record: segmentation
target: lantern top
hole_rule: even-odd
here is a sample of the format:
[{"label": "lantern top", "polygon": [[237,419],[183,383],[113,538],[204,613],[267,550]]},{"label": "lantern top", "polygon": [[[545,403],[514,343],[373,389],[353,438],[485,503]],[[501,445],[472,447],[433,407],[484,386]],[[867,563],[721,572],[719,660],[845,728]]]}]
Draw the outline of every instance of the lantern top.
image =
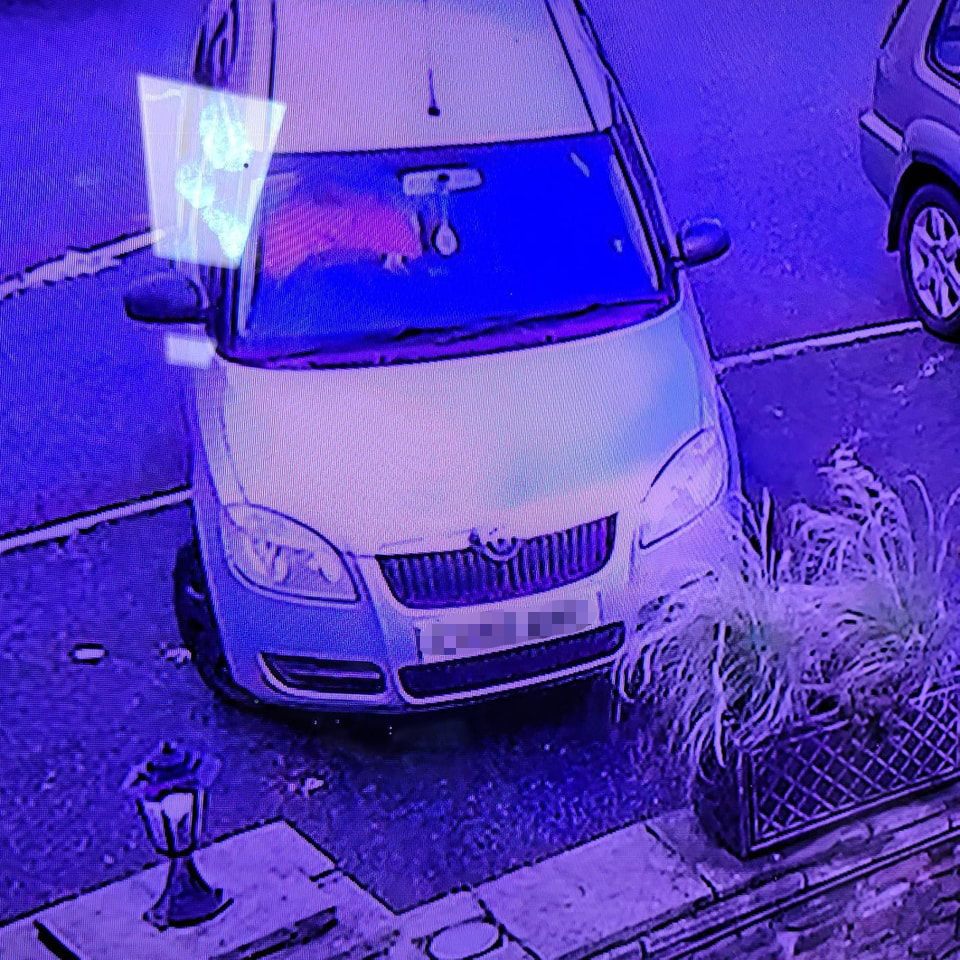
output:
[{"label": "lantern top", "polygon": [[190,750],[174,742],[163,740],[145,760],[131,769],[123,783],[123,789],[137,799],[152,799],[172,791],[196,791],[209,788],[219,772],[221,762],[212,755]]}]

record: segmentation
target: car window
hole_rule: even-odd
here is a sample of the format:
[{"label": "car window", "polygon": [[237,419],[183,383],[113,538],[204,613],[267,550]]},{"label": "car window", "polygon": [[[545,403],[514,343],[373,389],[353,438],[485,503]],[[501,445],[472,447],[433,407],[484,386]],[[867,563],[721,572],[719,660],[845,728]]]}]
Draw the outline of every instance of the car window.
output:
[{"label": "car window", "polygon": [[956,76],[960,76],[960,0],[947,0],[941,15],[934,28],[934,36],[932,44],[932,55],[936,64],[945,70]]},{"label": "car window", "polygon": [[650,179],[650,168],[638,145],[637,135],[626,108],[618,91],[611,82],[611,99],[613,111],[613,132],[616,143],[624,158],[625,163],[632,176],[632,181],[639,194],[638,200],[647,213],[644,223],[649,239],[648,247],[652,252],[659,244],[660,250],[667,250],[669,245],[662,221],[657,213],[657,204]]},{"label": "car window", "polygon": [[226,85],[237,56],[239,39],[238,22],[238,0],[231,0],[222,10],[220,5],[212,8],[209,21],[202,27],[196,50],[194,66],[194,78],[198,84],[221,87]]},{"label": "car window", "polygon": [[608,134],[598,133],[523,143],[363,154],[276,157],[261,202],[252,280],[243,284],[244,313],[237,321],[245,346],[275,355],[379,338],[472,337],[488,326],[520,325],[532,319],[570,317],[606,305],[663,301],[646,232],[615,144]]},{"label": "car window", "polygon": [[218,340],[227,335],[236,301],[234,288],[239,279],[239,270],[224,267],[197,265],[197,278],[204,288],[208,300],[213,309],[208,332]]}]

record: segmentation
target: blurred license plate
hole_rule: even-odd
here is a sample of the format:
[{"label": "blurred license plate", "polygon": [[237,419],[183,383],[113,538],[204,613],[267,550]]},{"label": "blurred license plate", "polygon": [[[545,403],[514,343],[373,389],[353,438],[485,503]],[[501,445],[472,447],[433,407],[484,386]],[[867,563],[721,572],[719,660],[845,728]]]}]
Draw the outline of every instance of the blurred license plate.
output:
[{"label": "blurred license plate", "polygon": [[538,642],[561,636],[575,634],[596,626],[599,618],[597,599],[594,595],[557,601],[534,609],[512,610],[478,613],[435,621],[421,621],[417,626],[421,655],[424,661],[474,656],[508,647]]}]

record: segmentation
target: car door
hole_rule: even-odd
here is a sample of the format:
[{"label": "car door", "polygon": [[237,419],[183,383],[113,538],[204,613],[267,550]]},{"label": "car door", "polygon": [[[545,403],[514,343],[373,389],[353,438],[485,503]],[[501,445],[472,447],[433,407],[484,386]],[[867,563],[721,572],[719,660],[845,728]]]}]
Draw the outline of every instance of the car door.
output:
[{"label": "car door", "polygon": [[[941,3],[910,7],[904,15],[904,27],[910,27],[906,17],[918,16],[912,39],[912,51],[901,51],[895,47],[901,37],[899,32],[892,38],[890,47],[882,53],[878,74],[882,72],[884,56],[893,61],[888,67],[890,87],[897,87],[889,93],[889,121],[903,130],[917,119],[934,122],[960,138],[960,0],[945,0]],[[946,151],[953,154],[952,145]]]}]

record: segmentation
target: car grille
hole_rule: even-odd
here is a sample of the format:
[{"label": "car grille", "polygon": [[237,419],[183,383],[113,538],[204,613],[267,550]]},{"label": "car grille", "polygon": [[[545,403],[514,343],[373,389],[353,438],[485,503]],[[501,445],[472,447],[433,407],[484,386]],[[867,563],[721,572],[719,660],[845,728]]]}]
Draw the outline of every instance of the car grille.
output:
[{"label": "car grille", "polygon": [[472,547],[460,550],[415,554],[378,556],[377,561],[393,596],[405,606],[420,609],[448,608],[501,601],[539,593],[581,580],[599,571],[610,560],[615,540],[616,514],[562,531],[538,536],[522,541],[516,557],[506,561],[491,560]]},{"label": "car grille", "polygon": [[404,667],[398,671],[400,683],[409,696],[420,699],[480,690],[501,684],[537,678],[549,679],[550,675],[569,668],[586,665],[615,653],[623,643],[625,632],[623,623],[616,623],[582,633],[465,659]]}]

